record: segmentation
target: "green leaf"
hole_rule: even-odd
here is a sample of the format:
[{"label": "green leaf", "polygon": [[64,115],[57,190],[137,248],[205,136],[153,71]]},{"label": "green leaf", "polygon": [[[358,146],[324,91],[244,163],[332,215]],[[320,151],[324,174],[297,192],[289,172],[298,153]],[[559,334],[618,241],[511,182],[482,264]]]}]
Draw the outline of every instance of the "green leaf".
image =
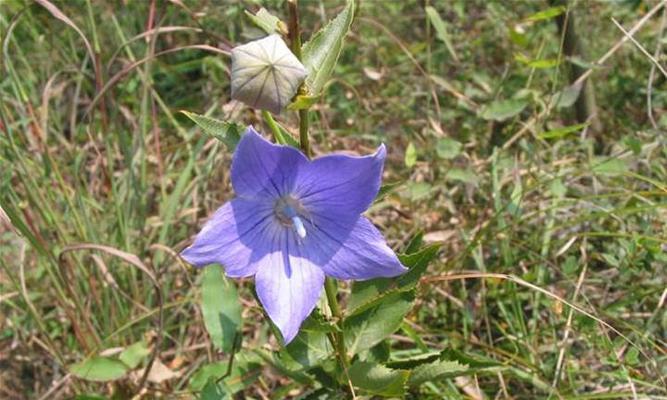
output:
[{"label": "green leaf", "polygon": [[418,386],[426,382],[447,377],[453,377],[463,375],[468,370],[468,366],[461,364],[456,361],[438,360],[431,363],[423,364],[419,365],[413,369],[408,381],[409,386]]},{"label": "green leaf", "polygon": [[298,363],[307,368],[312,367],[329,358],[333,351],[333,349],[327,335],[331,331],[331,327],[325,323],[321,315],[314,311],[303,324],[300,329],[299,333],[290,344],[285,347],[285,351]]},{"label": "green leaf", "polygon": [[425,182],[409,182],[407,186],[409,196],[412,201],[416,201],[422,199],[426,197],[430,194],[432,187],[429,183]]},{"label": "green leaf", "polygon": [[349,375],[353,385],[371,394],[387,397],[402,396],[405,392],[405,385],[411,372],[404,370],[394,370],[378,364],[368,362],[358,361],[351,366],[349,370]]},{"label": "green leaf", "polygon": [[233,151],[238,143],[243,132],[243,128],[238,124],[231,122],[222,121],[209,117],[185,111],[180,111],[198,125],[206,134],[222,142],[226,146],[229,151]]},{"label": "green leaf", "polygon": [[476,185],[478,183],[478,179],[477,175],[473,172],[469,170],[465,170],[456,168],[453,168],[448,171],[446,175],[446,179],[451,180],[460,181],[465,183],[474,184]]},{"label": "green leaf", "polygon": [[404,183],[405,182],[399,181],[395,181],[397,182],[391,182],[382,184],[376,197],[375,202],[381,201],[383,198],[394,191]]},{"label": "green leaf", "polygon": [[103,382],[110,381],[118,379],[124,376],[128,371],[128,367],[122,362],[116,359],[100,356],[96,356],[75,364],[70,367],[70,372],[74,375],[82,379]]},{"label": "green leaf", "polygon": [[378,344],[370,349],[363,352],[359,354],[358,358],[362,361],[372,362],[379,363],[385,363],[389,358],[391,354],[391,346],[387,341],[383,341]]},{"label": "green leaf", "polygon": [[415,296],[413,291],[394,291],[378,299],[358,308],[354,313],[346,318],[343,323],[343,327],[348,351],[353,354],[371,348],[393,333],[399,328],[404,316],[411,310]]},{"label": "green leaf", "polygon": [[624,174],[628,170],[628,166],[625,160],[617,158],[598,157],[594,157],[591,162],[591,166],[593,173],[600,175],[615,176]]},{"label": "green leaf", "polygon": [[556,102],[555,106],[560,109],[565,108],[571,107],[577,100],[581,92],[582,84],[574,84],[568,86],[561,91],[555,93],[554,98]]},{"label": "green leaf", "polygon": [[438,255],[441,245],[436,243],[425,247],[414,253],[408,254],[403,254],[399,255],[399,258],[402,263],[409,268],[408,272],[398,277],[397,282],[400,288],[412,288],[417,285],[418,281],[425,272],[430,262],[434,260]]},{"label": "green leaf", "polygon": [[561,14],[566,11],[566,6],[555,6],[542,11],[536,13],[526,18],[526,21],[536,22],[539,21],[551,19]]},{"label": "green leaf", "polygon": [[266,123],[269,127],[277,143],[283,145],[291,146],[298,149],[300,145],[298,141],[279,123],[275,120],[270,112],[266,111],[262,111],[263,117]]},{"label": "green leaf", "polygon": [[286,145],[293,147],[298,149],[300,146],[299,142],[283,127],[278,123],[276,123],[278,130],[274,132],[276,140],[279,144]]},{"label": "green leaf", "polygon": [[634,366],[638,365],[641,361],[638,348],[634,347],[630,347],[632,348],[629,348],[625,356],[625,362],[629,364]]},{"label": "green leaf", "polygon": [[354,16],[355,6],[354,0],[348,0],[346,6],[340,14],[334,19],[312,36],[311,40],[306,43],[302,46],[302,61],[308,72],[306,80],[306,84],[309,90],[310,94],[315,96],[319,95],[332,74],[342,49],[344,39],[349,30]]},{"label": "green leaf", "polygon": [[201,392],[200,397],[201,400],[222,400],[231,398],[230,392],[227,387],[226,383],[223,381],[217,382],[217,379],[209,379],[209,380],[204,387]]},{"label": "green leaf", "polygon": [[393,278],[377,278],[375,279],[360,281],[355,281],[352,285],[351,294],[348,300],[347,309],[353,312],[361,306],[377,298],[391,288],[394,283]]},{"label": "green leaf", "polygon": [[544,132],[537,136],[543,139],[560,139],[572,133],[579,132],[587,126],[587,122],[579,124],[563,127],[558,128]]},{"label": "green leaf", "polygon": [[437,156],[443,159],[452,159],[458,156],[461,152],[462,148],[462,144],[455,140],[448,138],[439,139],[436,145],[436,152]]},{"label": "green leaf", "polygon": [[571,63],[584,69],[600,69],[604,67],[594,62],[590,62],[579,57],[575,56],[567,57],[567,61]]},{"label": "green leaf", "polygon": [[202,312],[205,326],[215,347],[226,352],[231,352],[234,346],[237,336],[240,332],[242,323],[241,314],[241,309],[238,298],[236,287],[224,278],[220,266],[216,265],[210,265],[204,269],[202,284]]},{"label": "green leaf", "polygon": [[228,368],[228,362],[226,361],[217,362],[203,365],[195,372],[189,382],[189,386],[192,390],[197,391],[201,390],[205,387],[209,380],[214,379],[216,380],[224,376]]},{"label": "green leaf", "polygon": [[303,368],[290,357],[285,357],[283,352],[278,353],[269,351],[265,349],[255,349],[255,354],[261,358],[264,364],[269,366],[280,374],[285,376],[298,383],[305,385],[311,385],[314,381],[314,377],[305,372]]},{"label": "green leaf", "polygon": [[283,22],[277,17],[273,15],[263,7],[254,15],[246,10],[245,13],[248,18],[257,26],[264,31],[269,34],[287,34],[287,28]]},{"label": "green leaf", "polygon": [[[258,363],[258,358],[251,353],[241,351],[235,355],[234,363],[229,375],[223,379],[229,392],[234,393],[252,385],[262,373],[262,365]],[[189,388],[193,391],[201,391],[211,380],[218,381],[226,374],[230,363],[227,360],[204,365],[195,372],[189,382]]]},{"label": "green leaf", "polygon": [[508,99],[506,100],[496,100],[482,107],[480,111],[480,117],[486,120],[491,120],[502,121],[515,116],[522,112],[528,106],[528,101],[524,99]]},{"label": "green leaf", "polygon": [[403,251],[404,254],[410,254],[418,252],[422,248],[423,244],[424,232],[420,230],[412,237],[406,245]]},{"label": "green leaf", "polygon": [[400,254],[398,257],[402,264],[409,268],[408,272],[396,278],[379,278],[363,281],[355,281],[352,286],[351,294],[348,300],[348,309],[354,312],[360,307],[377,300],[383,296],[392,294],[392,291],[408,291],[414,288],[425,271],[429,263],[436,258],[441,245],[437,244],[432,244],[417,251],[410,254]]},{"label": "green leaf", "polygon": [[549,191],[553,196],[557,198],[561,198],[564,197],[567,192],[567,187],[565,186],[560,178],[555,178],[549,185]]},{"label": "green leaf", "polygon": [[387,366],[394,369],[407,369],[411,370],[420,365],[430,363],[439,360],[441,357],[441,352],[431,352],[427,353],[422,353],[398,360],[393,360],[386,363]]},{"label": "green leaf", "polygon": [[425,9],[426,14],[430,22],[433,26],[437,34],[437,38],[443,41],[448,51],[454,60],[458,62],[459,60],[451,41],[450,36],[447,30],[447,25],[445,21],[440,16],[436,9],[430,6],[426,6]]},{"label": "green leaf", "polygon": [[417,154],[416,149],[413,143],[411,141],[406,148],[404,160],[406,167],[410,168],[414,166],[417,160]]},{"label": "green leaf", "polygon": [[642,145],[641,141],[636,138],[636,137],[628,135],[623,139],[623,143],[626,147],[632,151],[635,156],[636,156],[640,154],[642,149]]},{"label": "green leaf", "polygon": [[539,69],[548,69],[556,67],[560,64],[560,60],[558,59],[538,59],[536,60],[532,60],[527,63],[528,66],[532,68]]},{"label": "green leaf", "polygon": [[143,359],[150,354],[150,350],[147,345],[145,341],[142,340],[133,344],[126,348],[121,352],[118,359],[131,369],[136,368]]},{"label": "green leaf", "polygon": [[517,45],[522,47],[526,47],[530,42],[528,36],[523,28],[519,25],[515,25],[508,29],[509,33],[509,37],[512,42]]},{"label": "green leaf", "polygon": [[503,364],[490,358],[474,354],[465,353],[452,349],[446,349],[441,352],[440,359],[445,360],[457,361],[462,364],[466,365],[473,370],[478,371],[495,368],[502,366]]}]

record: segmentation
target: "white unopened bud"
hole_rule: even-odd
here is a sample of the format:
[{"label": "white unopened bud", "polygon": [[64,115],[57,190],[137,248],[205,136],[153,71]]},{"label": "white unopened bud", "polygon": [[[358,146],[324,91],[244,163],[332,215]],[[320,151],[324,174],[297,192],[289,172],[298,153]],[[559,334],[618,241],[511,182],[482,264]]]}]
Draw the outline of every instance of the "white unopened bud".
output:
[{"label": "white unopened bud", "polygon": [[278,114],[290,101],[307,75],[306,69],[290,50],[279,35],[271,35],[264,38],[234,48],[231,53],[232,57],[232,70],[231,75],[232,83],[232,98],[243,102],[255,108],[264,109]]}]

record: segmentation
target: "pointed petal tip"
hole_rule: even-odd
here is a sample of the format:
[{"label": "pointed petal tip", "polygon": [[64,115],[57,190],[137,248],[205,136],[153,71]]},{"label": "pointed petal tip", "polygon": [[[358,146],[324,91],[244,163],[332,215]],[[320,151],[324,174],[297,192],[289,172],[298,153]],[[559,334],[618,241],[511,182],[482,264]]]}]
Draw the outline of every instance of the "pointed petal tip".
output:
[{"label": "pointed petal tip", "polygon": [[[290,343],[297,335],[302,324],[311,313],[316,306],[324,287],[325,274],[319,267],[306,259],[291,254],[286,258],[281,251],[277,251],[261,261],[262,265],[255,276],[255,288],[259,301],[265,310],[268,317],[279,330],[285,344]],[[297,246],[293,240],[292,245]]]},{"label": "pointed petal tip", "polygon": [[203,264],[199,261],[197,259],[195,254],[193,254],[197,251],[194,249],[194,245],[191,245],[186,248],[179,253],[179,256],[186,262],[194,267],[201,268],[203,267],[208,264]]},{"label": "pointed petal tip", "polygon": [[373,157],[381,163],[384,164],[386,157],[387,152],[386,147],[384,143],[381,143],[378,147],[376,151],[373,155]]},{"label": "pointed petal tip", "polygon": [[[252,137],[253,134],[255,139],[256,138],[258,137],[263,139],[259,133],[258,132],[252,125],[248,125],[245,132],[243,137],[245,137],[247,135],[251,135],[249,138],[253,138]],[[243,139],[244,138],[240,139],[243,140]]]},{"label": "pointed petal tip", "polygon": [[292,342],[294,340],[298,333],[298,329],[296,330],[289,330],[283,331],[279,326],[279,329],[283,338],[284,345],[286,346]]},{"label": "pointed petal tip", "polygon": [[267,144],[273,146],[273,144],[265,139],[252,125],[248,125],[237,146],[237,149],[234,153],[234,157],[243,152],[243,149],[246,149],[254,153],[257,151],[255,148],[258,144],[259,146]]},{"label": "pointed petal tip", "polygon": [[389,277],[396,277],[401,275],[409,271],[409,268],[406,267],[399,261],[398,265],[394,266],[391,273],[394,274]]}]

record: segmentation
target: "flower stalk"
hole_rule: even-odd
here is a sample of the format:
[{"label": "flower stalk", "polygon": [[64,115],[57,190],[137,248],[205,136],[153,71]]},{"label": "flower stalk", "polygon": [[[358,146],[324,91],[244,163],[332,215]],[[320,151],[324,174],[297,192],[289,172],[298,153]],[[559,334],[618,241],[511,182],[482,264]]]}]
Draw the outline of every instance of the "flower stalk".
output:
[{"label": "flower stalk", "polygon": [[[332,277],[326,277],[325,282],[325,289],[328,305],[335,320],[336,328],[333,334],[329,336],[342,367],[346,375],[350,365],[344,339],[342,323],[343,317],[341,309],[337,299],[337,283]],[[301,42],[301,36],[299,20],[297,0],[288,0],[289,18],[288,30],[292,51],[299,61],[302,61]],[[309,135],[309,116],[308,109],[301,109],[298,111],[299,121],[299,141],[301,149],[308,158],[312,157]],[[300,85],[296,96],[306,94],[305,82]]]},{"label": "flower stalk", "polygon": [[332,336],[332,345],[333,345],[344,370],[346,374],[349,367],[349,361],[346,349],[343,332],[342,321],[343,318],[341,309],[337,300],[337,285],[335,280],[328,276],[325,281],[325,289],[328,305],[332,313],[336,320],[337,328]]},{"label": "flower stalk", "polygon": [[[301,45],[302,47],[298,11],[297,0],[288,0],[289,20],[288,29],[291,45],[291,49],[295,56],[301,61],[302,60]],[[305,155],[310,158],[312,156],[310,143],[308,134],[309,126],[309,117],[307,109],[302,109],[298,111],[299,119],[299,136],[300,146]],[[305,85],[303,82],[298,90],[297,95],[306,95]]]}]

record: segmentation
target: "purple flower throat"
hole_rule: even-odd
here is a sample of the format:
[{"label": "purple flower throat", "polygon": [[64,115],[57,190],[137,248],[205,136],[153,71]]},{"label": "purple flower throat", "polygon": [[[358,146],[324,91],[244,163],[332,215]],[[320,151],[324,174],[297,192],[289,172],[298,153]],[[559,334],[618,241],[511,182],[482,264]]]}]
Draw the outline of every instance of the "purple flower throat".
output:
[{"label": "purple flower throat", "polygon": [[303,218],[307,215],[306,211],[301,202],[291,195],[287,195],[280,198],[275,202],[274,213],[278,221],[284,226],[293,229],[300,239],[304,240],[307,234],[302,218]]}]

